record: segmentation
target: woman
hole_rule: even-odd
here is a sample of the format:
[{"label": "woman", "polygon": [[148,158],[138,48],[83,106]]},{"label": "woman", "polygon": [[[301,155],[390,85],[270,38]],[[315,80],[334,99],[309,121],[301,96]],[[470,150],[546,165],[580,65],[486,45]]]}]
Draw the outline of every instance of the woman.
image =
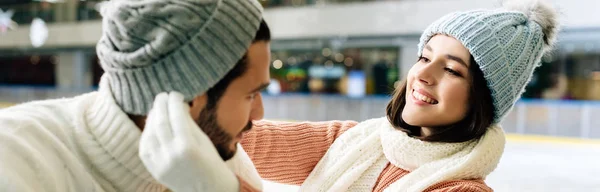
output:
[{"label": "woman", "polygon": [[292,123],[263,121],[255,123],[254,129],[245,135],[242,144],[263,178],[283,183],[301,185],[301,191],[493,191],[483,181],[496,167],[502,154],[505,141],[504,134],[498,124],[511,108],[524,90],[543,54],[549,50],[556,39],[557,27],[555,12],[551,7],[538,1],[515,1],[501,9],[460,12],[449,14],[431,24],[423,34],[419,46],[419,57],[415,65],[411,68],[403,85],[397,88],[387,108],[387,117],[369,120],[360,123],[345,121]]}]

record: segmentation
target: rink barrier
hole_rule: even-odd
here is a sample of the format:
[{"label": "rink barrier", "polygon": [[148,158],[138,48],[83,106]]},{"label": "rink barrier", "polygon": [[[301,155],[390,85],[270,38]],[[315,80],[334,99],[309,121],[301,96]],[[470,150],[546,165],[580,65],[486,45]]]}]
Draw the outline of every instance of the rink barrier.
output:
[{"label": "rink barrier", "polygon": [[[523,99],[518,101],[514,108],[507,115],[501,124],[507,134],[528,135],[590,139],[600,139],[600,101],[574,101],[527,99]],[[369,96],[356,98],[339,95],[315,94],[281,94],[276,96],[264,94],[265,119],[291,119],[301,121],[321,121],[337,119],[342,120],[347,119],[361,121],[384,116],[386,106],[389,101],[390,96]],[[95,90],[93,89],[65,89],[50,87],[34,87],[0,86],[0,107],[5,107],[12,104],[44,99],[71,97]]]}]

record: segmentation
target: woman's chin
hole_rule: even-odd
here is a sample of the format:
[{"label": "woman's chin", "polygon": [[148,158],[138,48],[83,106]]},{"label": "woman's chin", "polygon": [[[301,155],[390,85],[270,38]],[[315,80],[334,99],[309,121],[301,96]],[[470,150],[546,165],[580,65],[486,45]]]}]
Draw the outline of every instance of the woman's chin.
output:
[{"label": "woman's chin", "polygon": [[[402,120],[407,124],[413,126],[422,127],[420,126],[427,122],[425,120],[425,119],[421,117],[423,117],[423,115],[407,114],[403,114],[402,116]],[[420,117],[422,118],[418,118],[419,117]]]},{"label": "woman's chin", "polygon": [[405,118],[407,119],[403,119],[405,123],[411,126],[418,127],[435,127],[437,126],[431,123],[430,122],[430,121],[423,119],[417,119]]}]

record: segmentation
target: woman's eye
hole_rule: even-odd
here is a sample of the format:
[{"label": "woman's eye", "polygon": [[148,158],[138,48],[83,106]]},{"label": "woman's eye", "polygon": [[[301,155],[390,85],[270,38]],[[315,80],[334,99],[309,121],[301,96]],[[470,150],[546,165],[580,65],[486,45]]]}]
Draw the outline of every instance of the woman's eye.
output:
[{"label": "woman's eye", "polygon": [[451,69],[452,68],[445,68],[443,69],[452,75],[456,76],[461,77],[462,75],[456,71]]}]

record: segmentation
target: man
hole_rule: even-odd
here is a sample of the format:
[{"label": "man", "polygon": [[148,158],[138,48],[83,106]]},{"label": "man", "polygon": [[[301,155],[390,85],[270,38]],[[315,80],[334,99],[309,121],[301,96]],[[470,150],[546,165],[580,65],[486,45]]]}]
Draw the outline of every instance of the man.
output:
[{"label": "man", "polygon": [[241,154],[242,161],[249,159],[242,150],[236,151],[242,133],[252,127],[250,121],[263,118],[263,111],[260,91],[269,84],[270,32],[262,17],[262,8],[256,1],[242,0],[122,0],[109,2],[102,8],[103,22],[103,35],[96,47],[104,72],[98,91],[71,98],[27,103],[0,111],[0,191],[163,191],[167,188],[175,192],[192,191],[223,191],[256,190],[259,186],[247,183],[227,168],[224,161]]}]

